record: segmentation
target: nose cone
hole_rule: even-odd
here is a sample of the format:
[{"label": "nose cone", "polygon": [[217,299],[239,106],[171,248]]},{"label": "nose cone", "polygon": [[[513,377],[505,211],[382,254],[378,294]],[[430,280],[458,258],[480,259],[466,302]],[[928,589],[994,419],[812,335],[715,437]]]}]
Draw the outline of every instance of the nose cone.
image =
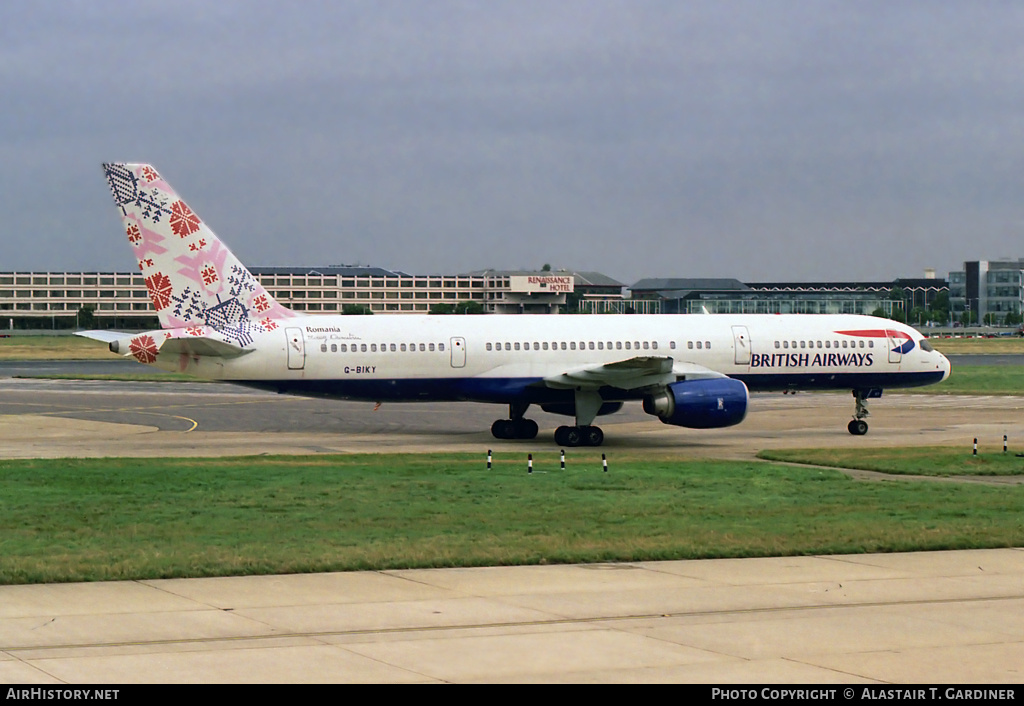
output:
[{"label": "nose cone", "polygon": [[939,367],[943,372],[943,376],[941,381],[948,379],[951,373],[951,363],[948,358],[944,355],[940,353],[940,360]]}]

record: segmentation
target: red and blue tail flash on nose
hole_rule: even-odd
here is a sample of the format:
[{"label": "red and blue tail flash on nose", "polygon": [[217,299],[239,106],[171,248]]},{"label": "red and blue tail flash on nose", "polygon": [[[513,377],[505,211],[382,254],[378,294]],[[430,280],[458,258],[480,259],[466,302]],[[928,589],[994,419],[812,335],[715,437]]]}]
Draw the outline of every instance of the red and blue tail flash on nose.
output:
[{"label": "red and blue tail flash on nose", "polygon": [[908,353],[915,348],[915,343],[912,337],[908,334],[902,331],[893,329],[874,329],[870,330],[858,330],[836,331],[837,334],[864,338],[875,339],[892,340],[900,343],[889,350],[895,353],[903,355]]}]

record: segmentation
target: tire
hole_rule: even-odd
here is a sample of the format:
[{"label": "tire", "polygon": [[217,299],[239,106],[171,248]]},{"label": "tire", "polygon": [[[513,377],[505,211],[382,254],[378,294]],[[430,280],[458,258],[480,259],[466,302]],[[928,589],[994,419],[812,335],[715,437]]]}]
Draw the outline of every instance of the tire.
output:
[{"label": "tire", "polygon": [[587,446],[596,447],[600,446],[603,442],[604,437],[603,432],[599,427],[592,426],[581,427],[583,443]]},{"label": "tire", "polygon": [[579,427],[571,426],[562,426],[557,428],[554,437],[556,444],[561,446],[572,447],[580,446],[583,442],[583,435]]},{"label": "tire", "polygon": [[511,439],[515,438],[515,428],[511,420],[499,419],[492,424],[491,430],[492,436],[498,439]]},{"label": "tire", "polygon": [[539,429],[538,425],[534,420],[526,419],[521,419],[514,422],[515,432],[515,438],[528,440],[533,439],[538,435]]}]

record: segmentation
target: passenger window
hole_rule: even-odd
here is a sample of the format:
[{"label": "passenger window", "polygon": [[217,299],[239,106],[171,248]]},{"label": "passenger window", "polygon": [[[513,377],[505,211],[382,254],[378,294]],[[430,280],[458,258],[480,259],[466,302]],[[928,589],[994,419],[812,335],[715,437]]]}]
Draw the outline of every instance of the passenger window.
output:
[{"label": "passenger window", "polygon": [[340,344],[339,348],[342,353],[347,352],[347,344]]},{"label": "passenger window", "polygon": [[789,341],[783,341],[783,347],[787,349],[789,348]]},{"label": "passenger window", "polygon": [[669,347],[670,345],[670,350],[675,350],[676,348],[676,342],[674,341],[670,341]]},{"label": "passenger window", "polygon": [[321,352],[327,352],[327,345],[326,343],[322,343],[320,347]]},{"label": "passenger window", "polygon": [[711,347],[711,343],[710,341],[706,341],[705,343],[705,347],[706,349],[710,349]]},{"label": "passenger window", "polygon": [[407,351],[407,347],[405,343],[401,343],[403,344],[400,344],[400,348],[401,352],[405,352]]},{"label": "passenger window", "polygon": [[570,349],[571,350],[576,350],[576,341],[575,343],[574,341],[569,343]]},{"label": "passenger window", "polygon": [[435,350],[435,345],[434,343],[430,343],[428,346],[428,348],[430,352],[434,352]]},{"label": "passenger window", "polygon": [[693,341],[688,341],[687,344],[688,349],[692,349],[694,348],[694,344]]},{"label": "passenger window", "polygon": [[701,341],[697,341],[696,344],[697,349],[702,349],[702,343]]},{"label": "passenger window", "polygon": [[649,346],[649,342],[645,341],[643,343],[643,348],[644,350],[648,350]]},{"label": "passenger window", "polygon": [[377,344],[371,344],[370,347],[371,352],[377,352]]},{"label": "passenger window", "polygon": [[516,351],[520,350],[520,343],[515,341],[514,348]]},{"label": "passenger window", "polygon": [[360,344],[361,352],[367,352],[367,344],[363,343],[365,344]]}]

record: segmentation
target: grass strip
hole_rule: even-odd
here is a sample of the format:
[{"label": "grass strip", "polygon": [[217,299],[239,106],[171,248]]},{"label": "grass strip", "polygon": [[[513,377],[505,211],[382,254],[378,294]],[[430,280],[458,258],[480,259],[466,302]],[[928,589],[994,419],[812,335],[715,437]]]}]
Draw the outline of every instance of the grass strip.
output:
[{"label": "grass strip", "polygon": [[869,483],[854,481],[839,472],[755,462],[646,460],[636,455],[614,455],[605,474],[597,453],[570,453],[563,473],[556,453],[535,455],[533,475],[527,474],[525,453],[495,458],[493,471],[487,472],[485,454],[373,455],[175,459],[103,459],[13,460],[0,463],[0,584],[435,567],[654,560],[957,549],[1024,545],[1024,489],[919,482]]},{"label": "grass strip", "polygon": [[956,395],[1000,395],[1015,396],[1024,395],[1024,366],[1004,365],[986,365],[968,366],[955,366],[952,373],[944,382],[924,387],[901,389],[893,388],[892,392],[923,394]]},{"label": "grass strip", "polygon": [[766,450],[758,453],[758,457],[767,460],[832,467],[875,471],[897,475],[914,475],[940,477],[967,476],[1011,476],[1024,475],[1024,457],[1017,456],[1013,447],[1003,454],[1001,446],[984,445],[979,447],[978,456],[973,453],[973,439],[968,439],[962,447],[870,448],[844,449],[790,449]]}]

